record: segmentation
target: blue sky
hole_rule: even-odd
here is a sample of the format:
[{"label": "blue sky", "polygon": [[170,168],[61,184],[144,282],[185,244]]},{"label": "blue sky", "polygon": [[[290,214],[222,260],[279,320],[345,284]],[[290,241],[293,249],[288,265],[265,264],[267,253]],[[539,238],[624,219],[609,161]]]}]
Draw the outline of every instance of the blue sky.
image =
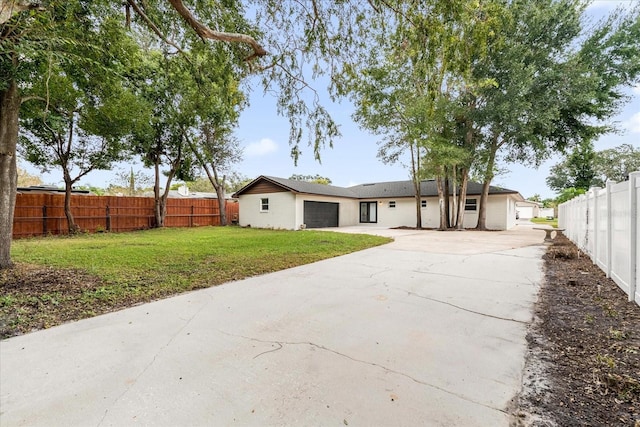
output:
[{"label": "blue sky", "polygon": [[[315,86],[332,116],[340,125],[341,136],[334,143],[334,147],[322,149],[322,163],[314,161],[312,148],[303,146],[301,156],[296,167],[290,155],[288,120],[276,114],[275,99],[269,95],[264,95],[261,89],[256,86],[250,97],[250,105],[243,113],[236,133],[244,149],[244,159],[235,170],[251,179],[261,175],[269,175],[287,178],[293,174],[314,175],[318,174],[330,178],[335,186],[349,186],[367,182],[393,181],[409,179],[409,171],[404,163],[384,164],[377,158],[378,137],[360,129],[350,117],[354,109],[349,102],[331,103],[319,83]],[[553,191],[546,186],[545,181],[551,166],[562,159],[557,156],[542,164],[539,168],[528,167],[516,164],[502,164],[509,172],[494,179],[493,184],[519,191],[525,198],[539,193],[542,197],[553,197]],[[640,148],[640,84],[628,92],[633,98],[618,115],[612,118],[623,133],[603,136],[595,143],[595,149],[600,150],[628,143]],[[111,171],[95,171],[85,177],[80,184],[106,187],[114,180],[115,170],[128,170],[132,165],[135,170],[142,169],[141,165],[128,163],[115,166]],[[619,4],[629,5],[631,1],[604,0],[593,2],[587,13],[597,19],[611,11]],[[62,173],[54,171],[43,175],[44,182],[48,184],[61,185]],[[33,173],[38,171],[24,162],[20,165]]]}]

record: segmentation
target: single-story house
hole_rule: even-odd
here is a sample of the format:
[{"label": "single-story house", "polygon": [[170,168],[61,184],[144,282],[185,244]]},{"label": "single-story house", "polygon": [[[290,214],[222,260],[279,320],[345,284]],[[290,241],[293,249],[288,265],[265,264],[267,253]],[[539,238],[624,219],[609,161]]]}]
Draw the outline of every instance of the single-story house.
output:
[{"label": "single-story house", "polygon": [[[412,181],[403,181],[362,184],[346,188],[267,176],[259,176],[234,194],[239,201],[239,225],[261,228],[293,229],[349,226],[373,224],[389,227],[409,226],[416,226],[416,207]],[[491,186],[489,192],[486,222],[488,228],[498,230],[510,229],[516,225],[516,202],[524,200],[518,191]],[[439,224],[439,208],[436,181],[426,180],[420,184],[422,225],[428,228],[437,228]],[[482,188],[481,184],[469,182],[465,208],[464,227],[476,227],[478,218],[478,206]]]},{"label": "single-story house", "polygon": [[543,206],[543,204],[539,202],[526,200],[516,202],[516,207],[518,214],[519,218],[526,219],[536,218],[540,216],[540,210]]}]

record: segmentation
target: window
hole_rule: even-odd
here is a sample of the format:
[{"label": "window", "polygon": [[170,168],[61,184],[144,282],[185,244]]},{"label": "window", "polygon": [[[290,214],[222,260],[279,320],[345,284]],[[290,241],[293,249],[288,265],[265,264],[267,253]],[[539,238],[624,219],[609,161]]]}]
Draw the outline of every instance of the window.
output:
[{"label": "window", "polygon": [[421,208],[426,208],[427,206],[427,200],[421,200]]},{"label": "window", "polygon": [[396,206],[396,201],[389,201],[389,205],[388,203],[389,208],[395,208]]},{"label": "window", "polygon": [[477,199],[466,199],[465,206],[465,211],[476,211],[477,209]]},{"label": "window", "polygon": [[261,198],[260,201],[260,211],[263,212],[268,212],[269,208],[269,199],[267,198]]}]

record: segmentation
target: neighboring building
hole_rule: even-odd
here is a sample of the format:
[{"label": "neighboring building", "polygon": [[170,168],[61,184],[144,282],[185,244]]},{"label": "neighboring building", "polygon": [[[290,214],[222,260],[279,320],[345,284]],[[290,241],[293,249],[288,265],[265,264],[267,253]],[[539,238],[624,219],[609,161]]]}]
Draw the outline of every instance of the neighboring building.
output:
[{"label": "neighboring building", "polygon": [[[52,186],[31,186],[27,187],[17,187],[17,194],[65,194],[65,188],[59,188]],[[88,190],[72,189],[72,194],[77,195],[96,195]]]},{"label": "neighboring building", "polygon": [[[373,224],[389,227],[409,226],[413,228],[416,224],[416,208],[412,181],[403,181],[363,184],[346,188],[267,176],[260,176],[235,193],[233,197],[238,198],[240,206],[239,225],[263,228],[292,229],[350,226],[368,224]],[[487,228],[498,230],[510,229],[516,225],[516,202],[525,200],[517,191],[494,187],[490,187],[487,209]],[[421,204],[422,226],[428,228],[437,228],[439,224],[439,214],[437,190],[435,180],[421,181]],[[481,184],[470,182],[467,191],[464,224],[467,228],[476,227],[478,218],[478,206],[482,188]]]},{"label": "neighboring building", "polygon": [[536,218],[540,216],[540,210],[543,206],[543,204],[539,202],[531,201],[527,200],[523,200],[516,203],[516,208],[518,213],[518,217],[522,219],[527,219]]}]

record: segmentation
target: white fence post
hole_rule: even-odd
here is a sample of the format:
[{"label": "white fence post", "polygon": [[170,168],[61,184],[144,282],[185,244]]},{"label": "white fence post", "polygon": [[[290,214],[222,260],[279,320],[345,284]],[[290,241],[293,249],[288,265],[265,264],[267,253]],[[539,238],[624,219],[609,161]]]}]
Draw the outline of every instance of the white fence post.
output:
[{"label": "white fence post", "polygon": [[629,280],[629,301],[635,301],[635,297],[637,282],[637,256],[638,238],[637,221],[638,205],[636,185],[636,181],[640,176],[640,172],[634,172],[629,175],[629,206],[630,212],[629,219],[630,223],[629,227],[630,233],[630,245]]},{"label": "white fence post", "polygon": [[606,233],[606,245],[607,263],[605,272],[607,278],[611,278],[612,254],[612,226],[611,203],[611,189],[613,182],[608,180],[606,183],[606,210],[607,214]]},{"label": "white fence post", "polygon": [[593,251],[591,255],[592,262],[597,265],[598,241],[598,233],[599,235],[598,222],[599,219],[598,214],[598,194],[601,188],[599,187],[593,187],[589,190],[592,192],[594,199],[594,206],[592,218],[593,222],[593,237],[592,235],[593,243]]}]

